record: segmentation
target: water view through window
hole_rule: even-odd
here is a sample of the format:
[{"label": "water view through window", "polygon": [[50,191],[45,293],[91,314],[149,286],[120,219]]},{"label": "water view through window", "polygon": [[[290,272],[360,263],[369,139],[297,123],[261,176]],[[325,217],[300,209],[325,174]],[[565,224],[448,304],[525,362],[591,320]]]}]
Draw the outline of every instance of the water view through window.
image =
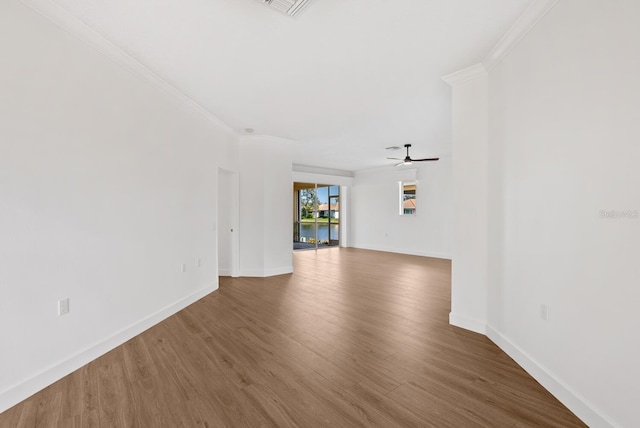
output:
[{"label": "water view through window", "polygon": [[[339,224],[332,224],[330,225],[321,223],[317,225],[317,239],[321,242],[326,241],[332,239],[337,240],[339,235]],[[314,224],[300,224],[300,235],[304,242],[310,242],[311,240],[316,238],[316,232]]]},{"label": "water view through window", "polygon": [[340,225],[339,186],[311,183],[294,183],[294,209],[293,246],[294,250],[305,249],[314,249],[339,245]]}]

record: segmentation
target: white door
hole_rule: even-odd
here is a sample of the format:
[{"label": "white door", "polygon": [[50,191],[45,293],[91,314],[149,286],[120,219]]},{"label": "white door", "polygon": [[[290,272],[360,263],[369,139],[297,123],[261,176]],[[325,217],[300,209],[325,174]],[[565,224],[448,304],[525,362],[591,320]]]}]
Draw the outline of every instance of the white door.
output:
[{"label": "white door", "polygon": [[218,276],[239,276],[239,243],[237,226],[238,222],[238,173],[219,168],[218,173],[217,223]]}]

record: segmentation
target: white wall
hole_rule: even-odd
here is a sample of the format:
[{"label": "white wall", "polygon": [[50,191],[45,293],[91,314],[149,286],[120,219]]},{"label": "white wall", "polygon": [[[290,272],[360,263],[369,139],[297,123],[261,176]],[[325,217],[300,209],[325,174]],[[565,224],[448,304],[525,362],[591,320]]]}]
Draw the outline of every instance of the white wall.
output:
[{"label": "white wall", "polygon": [[468,69],[467,73],[475,74],[475,78],[455,84],[452,95],[453,119],[453,226],[452,289],[452,298],[450,320],[452,324],[481,333],[486,333],[486,324],[488,265],[488,143],[487,124],[488,114],[487,77],[483,67],[477,69]]},{"label": "white wall", "polygon": [[[594,0],[563,0],[542,20],[490,75],[491,139],[500,152],[502,177],[503,191],[495,206],[503,206],[504,270],[491,272],[492,295],[488,322],[491,328],[515,345],[609,421],[624,427],[640,426],[637,404],[640,400],[640,316],[637,311],[640,300],[640,219],[601,219],[600,210],[640,210],[640,37],[638,22],[640,3],[634,0],[605,2]],[[550,321],[539,319],[540,304],[549,305]]]},{"label": "white wall", "polygon": [[289,273],[293,271],[292,249],[293,230],[292,219],[292,141],[264,136],[241,137],[239,146],[240,166],[240,275],[261,277]]},{"label": "white wall", "polygon": [[[488,178],[488,302],[486,323],[489,336],[590,426],[640,427],[637,405],[640,400],[640,351],[638,303],[640,299],[640,191],[640,102],[640,33],[638,29],[639,1],[560,0],[488,74],[489,119]],[[477,106],[467,99],[468,115],[482,115],[487,106]],[[542,320],[540,309],[543,304],[549,308],[549,320]],[[603,218],[601,212],[615,210],[618,218]],[[481,237],[475,237],[477,245],[485,245]]]},{"label": "white wall", "polygon": [[398,181],[408,174],[403,169],[391,167],[357,172],[354,178],[350,196],[351,200],[351,230],[350,245],[359,248],[443,258],[451,258],[452,225],[451,166],[451,158],[444,158],[436,162],[415,163],[411,168],[415,173],[417,184],[416,196],[417,208],[415,215],[399,215],[399,190]]},{"label": "white wall", "polygon": [[[217,258],[215,241],[216,179],[218,165],[234,168],[235,136],[182,100],[117,64],[16,0],[4,0],[0,5],[0,177],[0,412],[117,345],[217,287]],[[57,299],[70,298],[70,314],[57,316]],[[196,268],[196,259],[202,259],[202,268]],[[181,272],[183,262],[188,270]]]}]

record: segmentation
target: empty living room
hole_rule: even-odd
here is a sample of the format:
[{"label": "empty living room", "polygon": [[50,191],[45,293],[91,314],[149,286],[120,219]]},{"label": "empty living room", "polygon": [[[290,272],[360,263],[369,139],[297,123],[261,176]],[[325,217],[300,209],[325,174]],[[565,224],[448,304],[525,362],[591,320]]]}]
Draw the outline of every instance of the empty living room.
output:
[{"label": "empty living room", "polygon": [[0,427],[601,427],[640,427],[640,315],[640,167],[640,1],[628,0],[186,0],[177,2],[70,0],[2,0],[0,10]]}]

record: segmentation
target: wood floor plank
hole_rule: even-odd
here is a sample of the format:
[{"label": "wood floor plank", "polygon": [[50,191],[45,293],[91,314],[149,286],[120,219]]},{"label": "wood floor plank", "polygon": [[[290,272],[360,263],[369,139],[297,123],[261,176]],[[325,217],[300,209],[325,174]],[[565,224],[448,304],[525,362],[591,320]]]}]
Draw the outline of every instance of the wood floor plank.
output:
[{"label": "wood floor plank", "polygon": [[512,427],[516,421],[507,414],[502,413],[490,407],[485,406],[461,392],[448,389],[439,384],[435,383],[422,387],[411,383],[401,385],[401,386],[389,394],[390,398],[414,410],[417,414],[441,428],[472,427],[495,428]]},{"label": "wood floor plank", "polygon": [[530,427],[534,426],[579,427],[586,426],[485,336],[449,326],[451,261],[347,248],[334,248],[294,253],[294,274],[265,278],[221,278],[218,290],[0,415],[0,427],[277,427]]},{"label": "wood floor plank", "polygon": [[345,389],[341,388],[328,380],[323,376],[317,373],[313,373],[299,380],[302,384],[315,393],[317,397],[332,405],[334,409],[350,421],[350,426],[382,427],[386,428],[401,427],[398,422],[378,410],[375,406],[348,392],[352,387]]},{"label": "wood floor plank", "polygon": [[431,427],[436,428],[437,424],[416,414],[416,409],[412,409],[387,396],[385,391],[379,390],[377,386],[364,381],[346,390],[345,393],[353,399],[363,403],[367,406],[376,408],[386,419],[390,419],[400,426],[409,428],[418,427]]}]

